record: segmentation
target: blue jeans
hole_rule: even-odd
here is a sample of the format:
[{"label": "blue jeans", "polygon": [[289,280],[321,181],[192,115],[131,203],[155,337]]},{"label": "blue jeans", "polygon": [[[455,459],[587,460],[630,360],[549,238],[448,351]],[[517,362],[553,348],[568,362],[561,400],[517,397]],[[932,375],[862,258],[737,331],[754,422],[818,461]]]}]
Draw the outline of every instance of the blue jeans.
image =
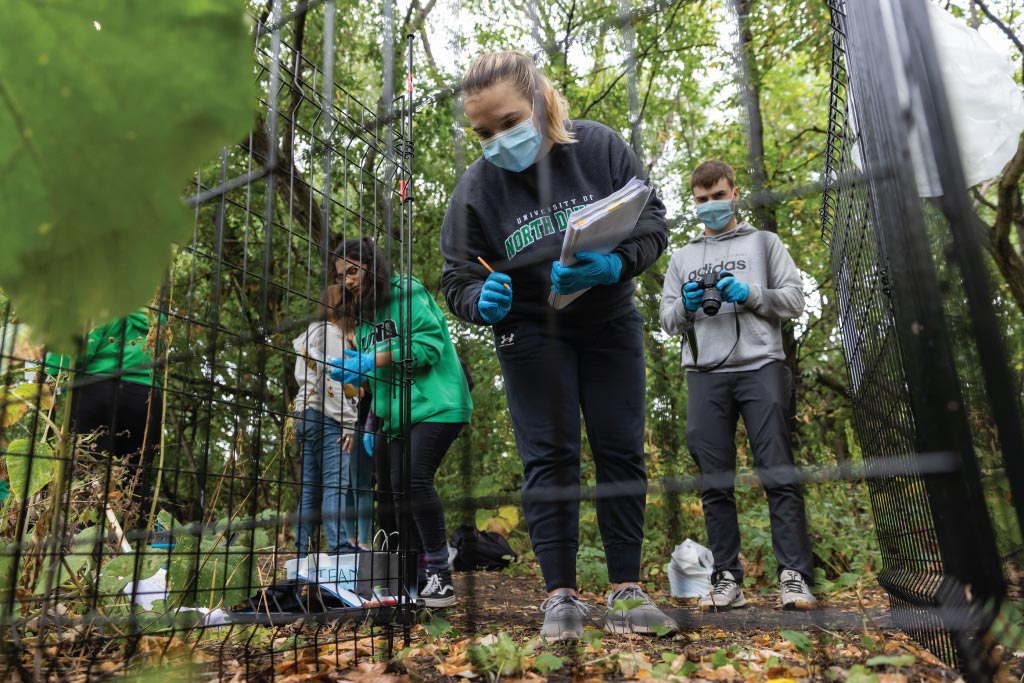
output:
[{"label": "blue jeans", "polygon": [[342,545],[347,542],[347,534],[344,522],[345,492],[350,484],[349,454],[341,451],[341,443],[337,441],[342,435],[341,423],[311,408],[295,413],[295,429],[302,451],[302,473],[296,534],[299,556],[304,556],[310,551],[309,544],[313,540],[314,552],[319,550],[319,538],[313,535],[321,519],[327,539],[326,553],[338,553]]},{"label": "blue jeans", "polygon": [[362,443],[363,432],[357,430],[353,438],[352,452],[349,456],[350,466],[350,486],[346,489],[345,502],[346,515],[345,519],[349,537],[364,545],[368,545],[371,541],[372,527],[373,500],[374,496],[373,485],[374,463],[372,459],[373,454],[367,454]]}]

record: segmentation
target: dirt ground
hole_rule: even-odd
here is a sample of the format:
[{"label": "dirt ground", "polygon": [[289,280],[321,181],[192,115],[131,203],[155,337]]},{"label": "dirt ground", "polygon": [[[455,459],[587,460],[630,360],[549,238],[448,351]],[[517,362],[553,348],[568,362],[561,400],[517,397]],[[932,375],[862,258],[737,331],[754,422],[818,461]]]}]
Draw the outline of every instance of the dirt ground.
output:
[{"label": "dirt ground", "polygon": [[[863,682],[900,683],[915,681],[955,681],[960,675],[891,626],[886,594],[876,589],[822,597],[819,609],[806,613],[781,610],[776,592],[763,596],[747,592],[748,607],[730,612],[708,614],[697,611],[696,602],[673,599],[665,592],[654,591],[651,596],[681,625],[678,635],[662,637],[608,635],[599,630],[603,608],[595,609],[594,638],[589,644],[555,644],[536,648],[535,653],[550,652],[561,659],[562,667],[542,677],[536,670],[525,678],[552,682],[651,680],[769,681],[774,679],[809,680],[848,680],[852,668],[859,664],[866,670],[854,669],[855,677],[864,673]],[[537,607],[545,596],[538,579],[488,572],[460,575],[456,585],[467,598],[443,615],[460,633],[507,633],[516,644],[536,639],[542,616]],[[421,630],[422,645],[405,668],[419,680],[450,681],[460,665],[459,638],[453,638],[442,663],[431,649],[438,641]],[[603,607],[605,596],[583,593],[583,599],[596,607]],[[873,657],[888,657],[898,665],[863,665]]]},{"label": "dirt ground", "polygon": [[[679,632],[671,636],[607,635],[600,628],[605,596],[583,593],[581,597],[595,608],[593,621],[579,643],[542,643],[537,636],[542,619],[538,607],[545,597],[539,578],[493,572],[455,573],[459,602],[449,609],[421,613],[416,626],[387,630],[356,620],[328,623],[292,623],[274,628],[261,627],[235,628],[231,633],[209,628],[197,643],[190,638],[144,636],[125,651],[125,640],[106,642],[107,653],[72,660],[54,653],[47,666],[52,681],[130,680],[136,683],[187,681],[243,683],[290,683],[347,681],[351,683],[453,683],[463,681],[541,683],[587,683],[642,680],[687,683],[706,681],[757,683],[958,683],[961,675],[892,624],[887,596],[872,584],[834,595],[819,595],[820,608],[807,612],[782,611],[776,589],[763,595],[747,590],[748,607],[715,615],[698,612],[695,601],[680,601],[656,590],[651,597],[681,624]],[[1024,679],[1024,652],[1000,652],[1004,668],[995,683]],[[7,680],[40,681],[28,661],[7,673]]]},{"label": "dirt ground", "polygon": [[[460,602],[451,608],[422,615],[422,623],[412,628],[410,644],[391,657],[367,657],[371,649],[357,643],[316,650],[307,649],[277,664],[273,678],[278,683],[309,681],[335,681],[397,683],[449,683],[468,680],[543,683],[587,683],[599,681],[731,681],[751,683],[809,683],[813,681],[850,681],[854,683],[955,683],[961,675],[891,624],[887,596],[878,588],[863,588],[836,595],[819,596],[820,608],[809,612],[783,611],[778,605],[778,592],[762,595],[747,593],[748,608],[720,614],[701,614],[693,601],[679,601],[657,591],[651,596],[681,624],[678,634],[662,637],[608,635],[600,630],[601,609],[595,609],[596,618],[580,643],[543,644],[536,636],[542,619],[538,607],[545,596],[539,579],[489,572],[455,575]],[[583,599],[597,608],[605,597],[583,593]],[[1008,676],[1021,660],[1008,652]]]}]

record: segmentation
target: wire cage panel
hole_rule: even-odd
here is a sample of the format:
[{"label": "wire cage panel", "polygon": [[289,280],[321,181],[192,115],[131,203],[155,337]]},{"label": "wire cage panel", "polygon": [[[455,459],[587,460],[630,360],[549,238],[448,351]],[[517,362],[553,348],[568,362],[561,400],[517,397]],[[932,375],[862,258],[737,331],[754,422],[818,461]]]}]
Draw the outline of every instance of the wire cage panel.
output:
[{"label": "wire cage panel", "polygon": [[[984,499],[986,459],[1000,460],[1015,450],[1019,416],[987,422],[1004,396],[988,372],[1005,363],[998,334],[984,328],[990,314],[970,293],[987,291],[988,284],[966,255],[952,250],[967,214],[961,212],[964,189],[947,107],[939,80],[924,3],[832,2],[833,52],[825,192],[822,208],[823,235],[830,243],[844,349],[850,376],[857,431],[866,462],[895,461],[904,463],[908,474],[874,479],[869,483],[883,565],[879,580],[890,594],[895,622],[975,681],[991,677],[990,641],[985,635],[1006,592],[991,521]],[[914,174],[931,172],[942,178],[943,194],[936,198],[919,197]]]},{"label": "wire cage panel", "polygon": [[[408,625],[413,603],[405,588],[409,577],[399,518],[382,523],[366,516],[375,495],[386,510],[394,493],[389,474],[358,446],[368,422],[332,431],[328,419],[314,422],[295,412],[302,366],[308,368],[311,386],[324,371],[329,348],[294,341],[336,310],[352,311],[346,335],[372,324],[371,312],[342,286],[335,261],[363,255],[338,251],[344,241],[371,238],[392,264],[397,283],[410,276],[412,93],[387,82],[375,107],[367,106],[334,80],[334,35],[325,30],[323,69],[282,37],[289,25],[278,12],[256,28],[253,76],[259,101],[252,133],[198,170],[184,200],[195,211],[192,239],[175,246],[166,278],[150,304],[126,319],[92,329],[78,357],[61,360],[31,346],[10,305],[4,311],[2,375],[4,395],[24,395],[25,411],[6,409],[1,443],[12,491],[1,509],[0,609],[5,633],[4,680],[76,673],[88,680],[109,676],[111,658],[123,659],[123,669],[175,651],[184,660],[202,660],[222,672],[236,657],[250,673],[274,674],[275,661],[309,647],[322,656],[368,657],[392,650],[396,624]],[[300,429],[327,440],[352,438],[346,472],[308,470],[295,437]],[[332,546],[327,515],[298,513],[306,496],[333,500],[349,494],[345,515],[333,507],[350,539],[375,543],[378,553],[347,553]],[[339,594],[292,578],[302,567],[296,536],[305,525],[313,531],[309,557],[338,570]],[[401,364],[384,390],[395,392],[400,412],[408,402],[409,380]],[[409,310],[401,307],[393,330],[402,346],[408,343]],[[346,384],[343,401],[365,413],[363,394]],[[119,349],[101,373],[95,361],[106,347]]]}]

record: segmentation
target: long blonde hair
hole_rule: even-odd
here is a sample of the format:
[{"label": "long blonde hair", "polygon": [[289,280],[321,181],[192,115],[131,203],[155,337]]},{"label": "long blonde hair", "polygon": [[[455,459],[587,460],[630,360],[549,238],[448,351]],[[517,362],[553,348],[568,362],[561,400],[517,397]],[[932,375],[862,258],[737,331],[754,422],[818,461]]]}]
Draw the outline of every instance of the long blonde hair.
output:
[{"label": "long blonde hair", "polygon": [[566,99],[535,66],[531,58],[524,53],[516,51],[498,51],[481,54],[471,65],[462,80],[462,97],[472,96],[499,82],[509,82],[521,96],[532,102],[535,88],[543,95],[545,113],[546,135],[553,143],[570,144],[576,141]]}]

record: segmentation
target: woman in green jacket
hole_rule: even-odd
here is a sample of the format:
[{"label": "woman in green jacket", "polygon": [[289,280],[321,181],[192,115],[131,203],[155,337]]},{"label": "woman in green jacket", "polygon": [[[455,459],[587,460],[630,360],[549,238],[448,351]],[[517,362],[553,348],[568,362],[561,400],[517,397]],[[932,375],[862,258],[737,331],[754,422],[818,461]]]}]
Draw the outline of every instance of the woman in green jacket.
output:
[{"label": "woman in green jacket", "polygon": [[[426,581],[419,594],[428,607],[444,607],[456,602],[448,561],[447,539],[443,507],[433,479],[446,453],[464,425],[469,421],[473,410],[467,381],[453,346],[445,318],[431,295],[416,278],[395,277],[388,257],[378,249],[372,239],[346,240],[335,252],[338,278],[351,295],[352,315],[363,322],[357,330],[357,351],[346,351],[344,357],[331,360],[333,378],[357,387],[369,381],[374,401],[374,412],[383,422],[383,434],[388,438],[392,485],[400,509],[402,441],[400,437],[407,426],[410,445],[409,488],[411,514],[426,558]],[[402,406],[402,367],[407,365],[412,376],[410,405]],[[408,341],[402,337],[405,330],[410,332]]]},{"label": "woman in green jacket", "polygon": [[[158,334],[152,334],[148,310],[139,310],[128,316],[94,328],[88,335],[84,351],[76,357],[48,354],[45,363],[46,373],[54,377],[65,376],[71,388],[71,429],[78,435],[95,434],[94,451],[123,459],[126,470],[125,481],[115,482],[115,486],[124,486],[137,478],[132,499],[138,504],[134,518],[125,520],[126,529],[135,527],[150,509],[155,481],[152,463],[159,444],[162,427],[162,397],[160,389],[160,373],[154,369]],[[161,320],[160,328],[167,325]]]}]

